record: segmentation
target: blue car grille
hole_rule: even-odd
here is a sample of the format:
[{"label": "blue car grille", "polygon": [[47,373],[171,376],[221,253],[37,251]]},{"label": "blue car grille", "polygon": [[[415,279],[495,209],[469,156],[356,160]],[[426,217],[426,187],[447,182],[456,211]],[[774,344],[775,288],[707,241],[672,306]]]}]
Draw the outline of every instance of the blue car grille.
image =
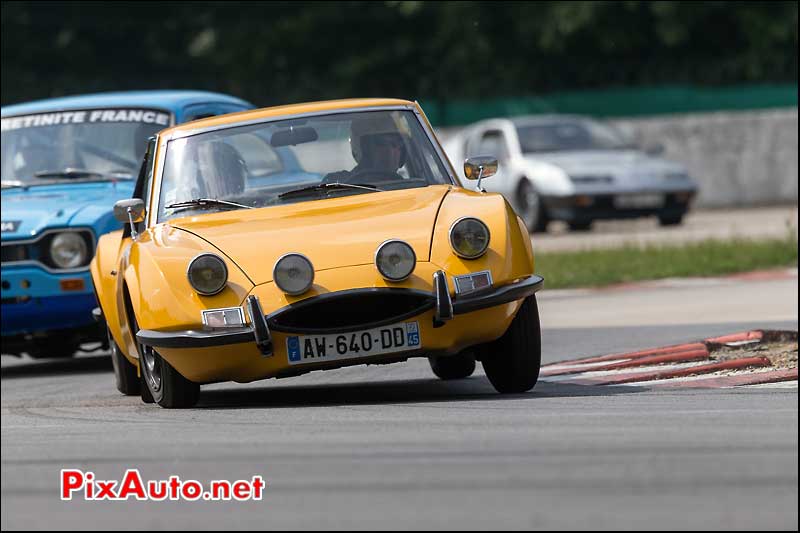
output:
[{"label": "blue car grille", "polygon": [[1,263],[6,263],[29,260],[28,245],[16,245],[10,244],[8,245],[3,245],[1,249]]}]

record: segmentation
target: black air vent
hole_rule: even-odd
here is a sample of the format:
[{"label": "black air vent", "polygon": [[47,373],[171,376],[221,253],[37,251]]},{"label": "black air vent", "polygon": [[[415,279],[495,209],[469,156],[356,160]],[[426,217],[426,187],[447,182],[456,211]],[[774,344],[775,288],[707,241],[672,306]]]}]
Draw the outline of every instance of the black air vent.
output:
[{"label": "black air vent", "polygon": [[284,308],[270,315],[268,319],[270,328],[281,331],[307,333],[345,332],[382,326],[403,320],[417,315],[433,307],[434,301],[432,294],[427,292],[407,289],[374,288],[372,289],[357,289],[326,294],[310,298]]}]

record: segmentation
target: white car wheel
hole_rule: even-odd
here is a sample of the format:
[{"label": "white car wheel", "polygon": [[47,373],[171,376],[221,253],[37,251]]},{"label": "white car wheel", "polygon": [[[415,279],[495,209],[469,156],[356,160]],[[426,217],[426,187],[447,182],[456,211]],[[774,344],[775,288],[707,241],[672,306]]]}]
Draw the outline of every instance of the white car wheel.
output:
[{"label": "white car wheel", "polygon": [[542,231],[546,231],[547,222],[540,196],[529,182],[523,179],[518,187],[517,196],[517,200],[520,210],[520,215],[530,233]]}]

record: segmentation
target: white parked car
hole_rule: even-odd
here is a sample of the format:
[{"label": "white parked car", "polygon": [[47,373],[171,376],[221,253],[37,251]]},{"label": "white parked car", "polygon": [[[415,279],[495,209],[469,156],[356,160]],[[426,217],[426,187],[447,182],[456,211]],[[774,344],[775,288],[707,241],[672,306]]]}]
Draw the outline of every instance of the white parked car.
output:
[{"label": "white parked car", "polygon": [[[463,178],[462,164],[465,158],[481,155],[494,155],[499,161],[498,173],[490,180],[483,181],[481,186],[489,191],[502,193],[512,205],[531,231],[544,231],[549,221],[560,220],[567,222],[572,230],[585,230],[590,228],[594,220],[657,216],[661,225],[675,225],[681,223],[697,191],[697,186],[682,165],[645,152],[629,141],[614,127],[585,117],[565,115],[551,115],[485,120],[466,128],[446,141],[443,147]],[[476,182],[463,180],[466,186],[474,188]]]}]

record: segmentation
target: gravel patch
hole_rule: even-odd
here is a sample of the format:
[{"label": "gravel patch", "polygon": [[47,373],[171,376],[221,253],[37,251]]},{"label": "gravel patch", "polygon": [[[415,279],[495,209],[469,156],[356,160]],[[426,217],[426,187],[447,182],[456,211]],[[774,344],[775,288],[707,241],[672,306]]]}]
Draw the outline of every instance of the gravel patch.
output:
[{"label": "gravel patch", "polygon": [[767,357],[775,368],[796,368],[798,364],[798,332],[768,332],[762,342],[737,346],[713,346],[710,354],[712,359],[722,361],[753,357]]}]

